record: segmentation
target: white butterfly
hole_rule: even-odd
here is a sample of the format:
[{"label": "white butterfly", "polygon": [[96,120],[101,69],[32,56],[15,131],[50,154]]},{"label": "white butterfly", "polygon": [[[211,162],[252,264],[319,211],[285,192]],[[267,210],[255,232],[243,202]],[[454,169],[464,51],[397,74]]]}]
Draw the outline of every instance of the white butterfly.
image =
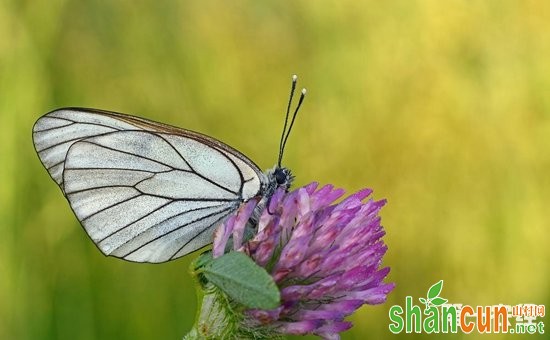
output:
[{"label": "white butterfly", "polygon": [[38,119],[33,128],[33,137],[35,148],[41,161],[53,179],[58,184],[75,214],[92,240],[103,253],[130,261],[158,263],[175,259],[212,243],[212,234],[216,227],[239,208],[241,204],[255,197],[260,197],[265,205],[277,187],[288,188],[293,180],[289,170],[281,166],[282,154],[295,117],[305,95],[304,89],[287,131],[288,117],[297,77],[293,76],[291,93],[281,140],[278,164],[264,174],[257,165],[237,150],[215,139],[199,133],[128,115],[101,110],[78,108],[64,108],[50,112]]}]

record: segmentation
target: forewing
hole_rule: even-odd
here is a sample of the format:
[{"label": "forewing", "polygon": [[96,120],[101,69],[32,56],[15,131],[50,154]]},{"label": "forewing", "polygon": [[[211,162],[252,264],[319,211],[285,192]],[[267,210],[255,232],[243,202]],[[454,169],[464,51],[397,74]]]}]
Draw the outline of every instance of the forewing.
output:
[{"label": "forewing", "polygon": [[63,189],[63,171],[68,150],[75,143],[84,139],[117,131],[132,130],[144,130],[186,137],[216,148],[222,151],[235,161],[245,172],[251,174],[250,178],[255,177],[263,179],[263,174],[257,165],[237,150],[211,137],[192,131],[125,114],[101,110],[84,108],[62,108],[48,113],[38,119],[33,128],[33,139],[36,151],[42,163],[56,183]]},{"label": "forewing", "polygon": [[116,131],[131,129],[142,129],[125,121],[111,116],[85,110],[73,109],[70,108],[53,111],[41,117],[35,124],[33,128],[33,139],[35,147],[41,161],[56,183],[63,189],[62,179],[65,159],[68,150],[72,144],[86,138]]},{"label": "forewing", "polygon": [[[263,175],[253,163],[237,151],[218,141],[200,134],[130,116],[100,111],[95,112],[71,110],[55,111],[41,118],[35,125],[33,133],[36,147],[42,161],[54,180],[60,185],[74,212],[90,237],[103,253],[136,262],[164,262],[184,255],[211,243],[213,229],[245,201],[259,194],[262,187]],[[91,129],[85,130],[91,124],[96,130],[93,136]]]}]

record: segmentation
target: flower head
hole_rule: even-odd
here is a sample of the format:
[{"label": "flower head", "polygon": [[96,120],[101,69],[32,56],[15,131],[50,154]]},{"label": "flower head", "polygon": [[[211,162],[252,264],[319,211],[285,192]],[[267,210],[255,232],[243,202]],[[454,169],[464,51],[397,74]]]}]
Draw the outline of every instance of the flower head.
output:
[{"label": "flower head", "polygon": [[215,235],[213,253],[214,257],[222,256],[228,244],[228,240],[232,238],[233,250],[245,253],[270,274],[281,291],[281,305],[274,310],[247,310],[245,320],[247,327],[267,327],[281,334],[315,334],[328,338],[339,338],[339,333],[350,328],[352,324],[344,319],[364,304],[379,304],[385,301],[388,293],[394,288],[394,284],[382,282],[389,272],[389,268],[379,269],[387,247],[381,239],[385,233],[380,223],[379,211],[386,200],[376,201],[371,199],[363,202],[371,193],[370,189],[361,190],[339,202],[334,202],[344,194],[343,189],[334,189],[330,184],[317,190],[317,183],[312,183],[289,193],[279,190],[274,194],[259,218],[255,236],[248,240],[244,240],[245,229],[258,203],[253,200],[244,205],[237,213],[220,226]]}]

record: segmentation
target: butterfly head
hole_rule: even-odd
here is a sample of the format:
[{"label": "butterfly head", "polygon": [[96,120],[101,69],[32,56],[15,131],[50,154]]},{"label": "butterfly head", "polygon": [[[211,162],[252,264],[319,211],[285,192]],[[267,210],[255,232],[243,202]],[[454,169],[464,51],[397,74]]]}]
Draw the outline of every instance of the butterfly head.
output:
[{"label": "butterfly head", "polygon": [[276,188],[281,188],[287,191],[290,187],[294,178],[290,170],[290,169],[282,167],[276,166],[268,172],[269,182]]},{"label": "butterfly head", "polygon": [[265,174],[267,178],[263,191],[263,195],[268,201],[273,194],[274,194],[276,190],[280,188],[288,192],[289,189],[293,181],[294,177],[289,169],[284,167],[280,167],[277,165],[272,168],[266,171]]}]

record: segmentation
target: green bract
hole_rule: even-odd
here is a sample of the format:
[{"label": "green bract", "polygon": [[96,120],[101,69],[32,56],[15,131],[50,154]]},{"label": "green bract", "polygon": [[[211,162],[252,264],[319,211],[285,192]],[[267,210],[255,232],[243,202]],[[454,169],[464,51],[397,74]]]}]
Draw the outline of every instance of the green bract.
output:
[{"label": "green bract", "polygon": [[267,309],[273,309],[279,306],[280,300],[280,292],[273,279],[266,271],[265,269],[257,265],[254,261],[244,254],[239,252],[230,252],[214,260],[209,253],[199,257],[195,263],[195,269],[202,283],[204,278],[210,283],[214,285],[230,297],[236,302],[248,308]]}]

